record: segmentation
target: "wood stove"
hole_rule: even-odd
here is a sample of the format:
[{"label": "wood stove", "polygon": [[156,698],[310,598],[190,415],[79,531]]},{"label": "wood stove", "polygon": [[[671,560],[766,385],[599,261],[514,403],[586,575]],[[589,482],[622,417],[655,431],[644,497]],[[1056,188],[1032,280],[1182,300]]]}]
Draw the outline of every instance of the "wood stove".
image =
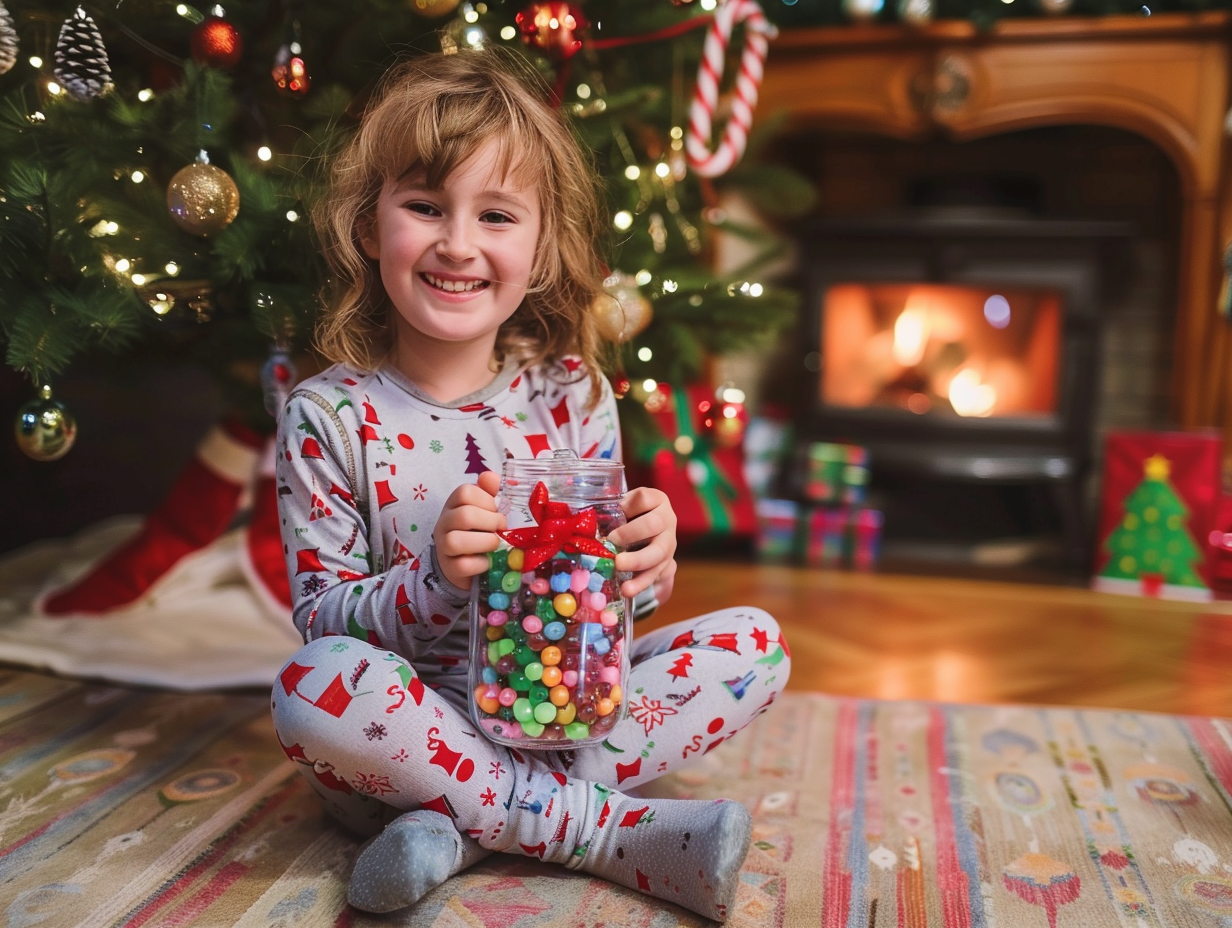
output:
[{"label": "wood stove", "polygon": [[882,489],[888,533],[894,531],[895,507],[906,505],[908,495],[947,492],[961,507],[977,486],[1033,488],[1030,505],[1050,508],[1064,540],[1064,560],[1077,567],[1088,563],[1091,542],[1083,487],[1092,461],[1101,313],[1131,229],[1123,223],[1045,219],[988,209],[952,209],[814,223],[801,233],[805,302],[799,346],[799,434],[807,440],[849,441],[870,450],[874,490]]}]

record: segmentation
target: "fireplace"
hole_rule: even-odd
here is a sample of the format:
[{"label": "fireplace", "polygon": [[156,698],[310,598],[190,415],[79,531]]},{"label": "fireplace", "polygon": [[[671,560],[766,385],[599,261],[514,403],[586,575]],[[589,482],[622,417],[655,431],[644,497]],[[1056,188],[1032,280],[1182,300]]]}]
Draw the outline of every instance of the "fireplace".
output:
[{"label": "fireplace", "polygon": [[[869,448],[877,504],[886,509],[887,536],[914,536],[921,541],[976,541],[981,533],[1004,536],[1056,533],[1063,541],[1062,558],[1077,567],[1090,561],[1090,529],[1085,488],[1093,457],[1093,423],[1099,383],[1101,318],[1132,228],[1124,222],[1045,219],[997,207],[949,209],[916,209],[887,216],[834,218],[814,222],[800,233],[805,305],[797,345],[797,426],[804,439],[852,442]],[[947,514],[958,514],[960,538],[946,537]]]}]

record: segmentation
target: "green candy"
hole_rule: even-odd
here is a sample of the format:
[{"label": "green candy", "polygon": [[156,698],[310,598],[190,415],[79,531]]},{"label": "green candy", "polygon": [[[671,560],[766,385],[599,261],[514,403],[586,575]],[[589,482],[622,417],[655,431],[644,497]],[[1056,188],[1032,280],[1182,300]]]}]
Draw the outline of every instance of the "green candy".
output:
[{"label": "green candy", "polygon": [[543,733],[545,726],[538,722],[532,720],[521,723],[523,732],[527,737],[534,738],[538,737]]},{"label": "green candy", "polygon": [[614,573],[614,561],[609,558],[603,558],[598,560],[595,569],[598,572],[605,578],[611,578]]},{"label": "green candy", "polygon": [[536,615],[543,620],[544,624],[557,619],[558,615],[550,599],[546,596],[540,599],[536,606]]},{"label": "green candy", "polygon": [[524,672],[527,679],[536,682],[542,679],[544,667],[540,662],[536,661],[525,666]]},{"label": "green candy", "polygon": [[521,583],[521,574],[511,571],[504,574],[499,581],[500,588],[506,593],[511,594],[519,590]]},{"label": "green candy", "polygon": [[502,657],[514,652],[517,646],[514,641],[507,637],[498,640],[493,643],[497,646],[498,654]]},{"label": "green candy", "polygon": [[525,698],[519,698],[514,701],[512,708],[514,717],[519,722],[524,723],[532,721],[534,717],[534,713],[533,708],[529,700]]},{"label": "green candy", "polygon": [[486,581],[483,587],[483,592],[488,592],[498,588],[504,575],[502,571],[496,570],[489,570],[484,579]]},{"label": "green candy", "polygon": [[487,651],[488,665],[495,665],[499,660],[501,656],[499,649],[500,642],[509,639],[499,639],[488,643]]},{"label": "green candy", "polygon": [[508,549],[500,549],[489,553],[489,561],[492,569],[503,572],[507,569]]},{"label": "green candy", "polygon": [[535,721],[542,724],[546,724],[552,722],[555,718],[557,710],[555,706],[549,702],[542,702],[534,706],[533,713]]},{"label": "green candy", "polygon": [[548,688],[540,684],[535,684],[530,687],[529,696],[531,702],[536,705],[544,703],[548,700]]},{"label": "green candy", "polygon": [[[525,667],[536,660],[538,656],[534,650],[524,644],[516,648],[516,650],[510,649],[514,653],[515,659],[520,666]],[[511,646],[514,643],[510,641]],[[508,639],[500,639],[503,641]]]},{"label": "green candy", "polygon": [[564,726],[564,730],[567,738],[571,740],[581,740],[587,738],[590,733],[590,726],[583,722],[575,721]]},{"label": "green candy", "polygon": [[517,692],[522,693],[529,693],[532,689],[532,685],[524,673],[520,671],[514,671],[508,675],[508,685]]}]

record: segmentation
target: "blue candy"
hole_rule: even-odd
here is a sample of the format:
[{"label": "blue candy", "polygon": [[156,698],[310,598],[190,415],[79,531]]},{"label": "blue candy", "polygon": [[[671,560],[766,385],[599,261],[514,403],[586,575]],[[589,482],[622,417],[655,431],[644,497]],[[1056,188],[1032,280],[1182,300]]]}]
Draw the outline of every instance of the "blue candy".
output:
[{"label": "blue candy", "polygon": [[605,635],[603,626],[600,623],[588,622],[586,623],[581,623],[578,627],[579,640],[584,643],[596,641],[600,639],[607,640]]},{"label": "blue candy", "polygon": [[495,591],[490,594],[488,598],[488,604],[492,609],[505,611],[510,605],[510,598],[506,593],[499,591]]},{"label": "blue candy", "polygon": [[580,565],[588,570],[593,570],[598,562],[599,558],[595,556],[583,554],[579,556],[579,561]]},{"label": "blue candy", "polygon": [[603,575],[597,572],[592,572],[588,581],[588,589],[592,592],[599,592],[602,588],[606,579]]},{"label": "blue candy", "polygon": [[606,636],[599,638],[593,642],[592,646],[593,650],[596,655],[605,655],[611,649],[611,643]]},{"label": "blue candy", "polygon": [[545,625],[542,630],[543,636],[549,640],[558,641],[566,635],[566,629],[565,624],[556,620]]},{"label": "blue candy", "polygon": [[483,682],[490,685],[498,682],[498,676],[497,672],[494,668],[489,666],[482,669],[481,677]]},{"label": "blue candy", "polygon": [[553,592],[560,593],[569,591],[571,577],[569,573],[560,572],[554,575],[550,578],[550,587]]}]

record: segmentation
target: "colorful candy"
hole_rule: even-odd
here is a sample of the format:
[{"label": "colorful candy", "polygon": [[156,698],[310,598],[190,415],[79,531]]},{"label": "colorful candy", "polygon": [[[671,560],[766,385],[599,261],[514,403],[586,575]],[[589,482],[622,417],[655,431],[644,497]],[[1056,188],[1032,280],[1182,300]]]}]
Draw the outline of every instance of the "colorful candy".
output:
[{"label": "colorful candy", "polygon": [[480,575],[475,605],[483,647],[477,652],[479,685],[473,689],[474,713],[484,731],[498,740],[539,741],[545,744],[562,741],[584,742],[606,735],[620,715],[623,675],[627,662],[623,619],[625,609],[611,555],[558,551],[553,555],[535,554],[539,563],[533,570],[522,571],[528,556],[516,547],[489,554],[489,569]]}]

